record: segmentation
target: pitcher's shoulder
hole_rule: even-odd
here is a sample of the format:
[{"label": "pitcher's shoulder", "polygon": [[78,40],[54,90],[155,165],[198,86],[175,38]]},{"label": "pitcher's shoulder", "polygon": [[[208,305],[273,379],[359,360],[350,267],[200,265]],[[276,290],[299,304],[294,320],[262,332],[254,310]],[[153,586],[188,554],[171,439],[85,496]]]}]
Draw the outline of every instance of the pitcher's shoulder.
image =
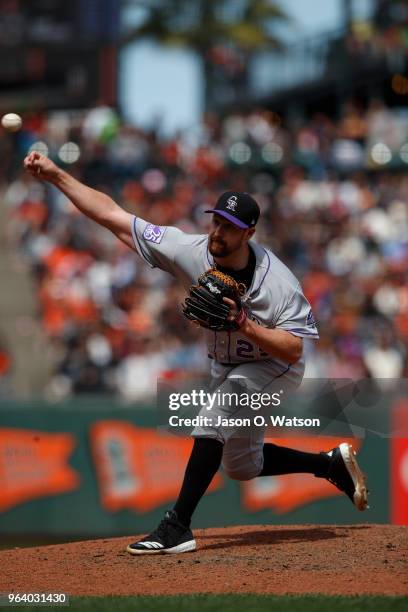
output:
[{"label": "pitcher's shoulder", "polygon": [[276,286],[277,284],[282,287],[286,287],[290,290],[294,291],[298,288],[300,284],[299,280],[289,268],[270,248],[256,244],[255,247],[255,251],[261,267],[264,269],[265,281]]}]

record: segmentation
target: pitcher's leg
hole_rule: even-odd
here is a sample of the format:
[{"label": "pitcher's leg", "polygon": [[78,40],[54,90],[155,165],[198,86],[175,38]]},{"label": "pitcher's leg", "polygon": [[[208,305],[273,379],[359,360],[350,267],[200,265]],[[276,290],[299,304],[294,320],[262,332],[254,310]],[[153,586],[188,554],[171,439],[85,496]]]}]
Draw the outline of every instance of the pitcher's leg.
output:
[{"label": "pitcher's leg", "polygon": [[358,510],[362,511],[368,508],[368,502],[366,482],[366,477],[359,466],[351,444],[343,443],[327,452],[309,453],[269,443],[265,443],[263,447],[263,455],[264,465],[258,476],[272,476],[293,473],[310,473],[327,480],[347,495]]},{"label": "pitcher's leg", "polygon": [[196,543],[190,528],[191,517],[195,509],[211,482],[220,465],[224,445],[218,440],[211,438],[195,438],[193,448],[186,469],[179,496],[173,510],[166,512],[165,517],[154,531],[140,540],[128,546],[127,551],[133,555],[163,553],[178,553],[190,551],[196,549]]},{"label": "pitcher's leg", "polygon": [[327,475],[330,463],[329,457],[324,453],[311,453],[277,445],[272,443],[265,443],[263,446],[263,467],[258,476],[264,476],[279,475],[291,473],[309,473],[314,474],[318,473],[322,476]]},{"label": "pitcher's leg", "polygon": [[220,441],[210,438],[195,438],[193,448],[186,469],[181,489],[174,508],[180,521],[189,527],[192,515],[202,497],[205,493],[213,478],[220,466],[223,452],[223,445]]}]

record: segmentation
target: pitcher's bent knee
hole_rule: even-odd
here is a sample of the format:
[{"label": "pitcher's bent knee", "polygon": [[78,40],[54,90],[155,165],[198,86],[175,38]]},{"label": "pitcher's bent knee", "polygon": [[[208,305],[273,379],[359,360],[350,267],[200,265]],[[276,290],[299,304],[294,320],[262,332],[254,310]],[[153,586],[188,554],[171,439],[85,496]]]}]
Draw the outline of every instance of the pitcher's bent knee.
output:
[{"label": "pitcher's bent knee", "polygon": [[228,477],[234,480],[241,481],[245,481],[250,480],[256,477],[259,473],[259,469],[245,469],[239,470],[241,469],[233,470],[223,468]]},{"label": "pitcher's bent knee", "polygon": [[253,462],[253,458],[248,457],[248,460],[241,464],[233,460],[223,459],[222,466],[227,476],[233,480],[244,481],[250,480],[258,476],[262,470],[263,464],[262,458],[260,461]]}]

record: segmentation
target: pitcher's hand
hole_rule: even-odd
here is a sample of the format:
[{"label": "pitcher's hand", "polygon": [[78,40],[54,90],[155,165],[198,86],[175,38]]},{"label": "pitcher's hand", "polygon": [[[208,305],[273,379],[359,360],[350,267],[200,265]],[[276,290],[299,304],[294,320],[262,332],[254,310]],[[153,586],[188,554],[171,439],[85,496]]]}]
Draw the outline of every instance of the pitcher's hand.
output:
[{"label": "pitcher's hand", "polygon": [[241,328],[245,323],[247,319],[247,312],[243,305],[238,306],[236,302],[228,298],[224,297],[223,299],[224,303],[230,307],[230,313],[227,320],[234,323],[237,329]]},{"label": "pitcher's hand", "polygon": [[34,150],[24,160],[24,169],[37,179],[52,182],[56,177],[59,171],[58,166],[47,157]]}]

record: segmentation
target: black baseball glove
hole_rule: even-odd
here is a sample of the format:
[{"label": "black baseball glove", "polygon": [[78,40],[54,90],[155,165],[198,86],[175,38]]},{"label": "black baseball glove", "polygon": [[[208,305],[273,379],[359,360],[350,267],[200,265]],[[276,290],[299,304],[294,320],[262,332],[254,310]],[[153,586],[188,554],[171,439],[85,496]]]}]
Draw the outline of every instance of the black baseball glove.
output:
[{"label": "black baseball glove", "polygon": [[[245,291],[245,286],[237,282],[230,276],[215,269],[209,269],[199,277],[197,285],[192,285],[189,291],[189,295],[182,306],[184,315],[189,319],[202,327],[215,331],[231,331],[239,329],[246,319],[246,312],[241,301],[241,297]],[[232,300],[236,303],[238,312],[235,317],[231,321],[231,311],[230,306],[223,301],[224,297]]]}]

